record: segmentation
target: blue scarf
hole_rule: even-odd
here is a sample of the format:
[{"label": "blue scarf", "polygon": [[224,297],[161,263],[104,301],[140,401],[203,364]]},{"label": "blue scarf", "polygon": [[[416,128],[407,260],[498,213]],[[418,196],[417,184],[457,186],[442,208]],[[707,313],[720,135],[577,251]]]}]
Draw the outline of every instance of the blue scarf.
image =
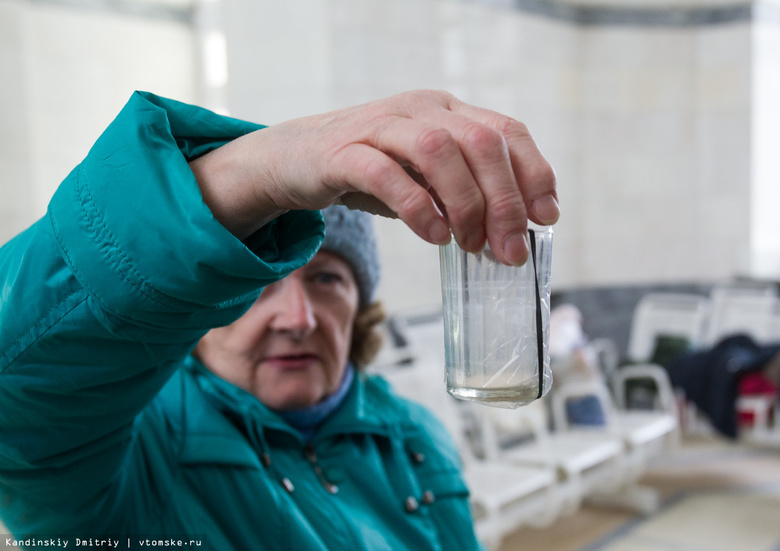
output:
[{"label": "blue scarf", "polygon": [[351,386],[354,376],[354,369],[351,363],[347,365],[341,384],[338,389],[333,393],[320,402],[306,408],[296,410],[280,411],[274,410],[279,416],[303,435],[306,441],[310,440],[315,434],[317,429],[322,422],[342,404]]}]

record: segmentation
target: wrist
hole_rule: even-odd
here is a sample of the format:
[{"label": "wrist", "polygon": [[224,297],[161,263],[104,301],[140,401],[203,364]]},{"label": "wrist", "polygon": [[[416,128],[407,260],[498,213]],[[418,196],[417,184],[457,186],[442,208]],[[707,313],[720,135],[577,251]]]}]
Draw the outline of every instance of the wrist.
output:
[{"label": "wrist", "polygon": [[267,183],[260,170],[249,163],[258,156],[243,150],[247,136],[237,139],[189,163],[198,185],[203,199],[217,221],[240,240],[244,240],[272,220],[283,214],[287,210],[276,205],[267,194],[265,188]]}]

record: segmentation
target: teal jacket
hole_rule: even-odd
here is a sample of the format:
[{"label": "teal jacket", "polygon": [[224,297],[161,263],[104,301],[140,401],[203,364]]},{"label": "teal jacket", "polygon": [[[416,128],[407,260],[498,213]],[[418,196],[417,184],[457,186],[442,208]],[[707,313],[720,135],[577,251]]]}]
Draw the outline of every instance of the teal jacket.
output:
[{"label": "teal jacket", "polygon": [[142,537],[190,539],[211,550],[465,550],[478,548],[457,453],[441,425],[423,408],[396,396],[380,378],[356,377],[342,406],[328,418],[310,443],[252,396],[212,374],[189,355],[194,345],[209,328],[229,323],[244,313],[265,286],[307,263],[322,242],[323,226],[320,212],[290,212],[240,243],[215,220],[203,202],[187,161],[260,127],[146,93],[136,93],[88,154],[56,191],[46,216],[0,249],[0,517],[18,540],[51,534],[69,538],[122,538],[120,549]]}]

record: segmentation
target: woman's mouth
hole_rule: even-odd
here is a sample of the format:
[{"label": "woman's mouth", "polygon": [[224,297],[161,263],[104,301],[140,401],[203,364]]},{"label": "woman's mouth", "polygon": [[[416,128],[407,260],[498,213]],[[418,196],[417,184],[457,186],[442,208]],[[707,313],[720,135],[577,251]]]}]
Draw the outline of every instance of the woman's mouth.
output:
[{"label": "woman's mouth", "polygon": [[267,357],[265,362],[276,367],[284,369],[302,369],[306,368],[319,359],[315,354],[302,353],[304,354],[298,354],[276,355]]}]

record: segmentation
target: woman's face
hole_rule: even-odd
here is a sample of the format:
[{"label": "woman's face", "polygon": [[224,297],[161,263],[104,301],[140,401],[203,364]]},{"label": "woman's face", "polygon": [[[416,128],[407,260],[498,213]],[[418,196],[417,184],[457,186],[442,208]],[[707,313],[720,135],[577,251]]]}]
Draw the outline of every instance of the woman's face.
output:
[{"label": "woman's face", "polygon": [[299,409],[316,404],[337,390],[343,377],[351,345],[353,325],[358,307],[358,287],[349,264],[336,254],[320,250],[311,262],[274,284],[267,286],[249,311],[231,325],[211,330],[199,343],[196,352],[207,367],[224,379],[250,392],[272,409],[283,410]]}]

